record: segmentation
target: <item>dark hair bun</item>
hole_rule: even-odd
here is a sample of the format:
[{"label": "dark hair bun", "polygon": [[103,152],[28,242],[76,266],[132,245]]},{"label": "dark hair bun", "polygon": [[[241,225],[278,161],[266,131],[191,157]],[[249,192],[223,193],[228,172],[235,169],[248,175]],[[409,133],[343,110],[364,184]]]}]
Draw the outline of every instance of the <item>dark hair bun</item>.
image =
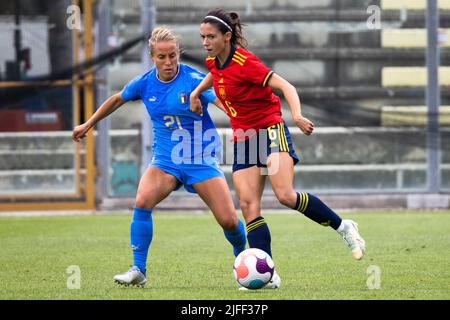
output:
[{"label": "dark hair bun", "polygon": [[238,13],[234,12],[230,12],[229,15],[233,22],[234,22],[239,20],[239,16]]}]

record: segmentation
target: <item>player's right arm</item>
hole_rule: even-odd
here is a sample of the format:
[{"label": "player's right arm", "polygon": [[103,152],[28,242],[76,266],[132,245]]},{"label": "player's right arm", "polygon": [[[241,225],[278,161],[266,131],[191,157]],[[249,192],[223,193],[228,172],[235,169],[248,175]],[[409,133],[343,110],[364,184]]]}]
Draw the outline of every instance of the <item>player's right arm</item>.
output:
[{"label": "player's right arm", "polygon": [[226,114],[227,114],[227,112],[224,106],[218,98],[216,98],[213,103],[215,105],[222,111]]},{"label": "player's right arm", "polygon": [[213,77],[211,73],[208,73],[198,86],[194,90],[190,95],[190,111],[198,114],[201,115],[203,114],[201,102],[199,98],[202,93],[207,90],[213,86]]},{"label": "player's right arm", "polygon": [[113,95],[106,100],[88,120],[84,123],[75,127],[72,133],[72,141],[78,142],[85,137],[88,131],[97,123],[112,113],[120,107],[126,102],[122,97],[122,92]]}]

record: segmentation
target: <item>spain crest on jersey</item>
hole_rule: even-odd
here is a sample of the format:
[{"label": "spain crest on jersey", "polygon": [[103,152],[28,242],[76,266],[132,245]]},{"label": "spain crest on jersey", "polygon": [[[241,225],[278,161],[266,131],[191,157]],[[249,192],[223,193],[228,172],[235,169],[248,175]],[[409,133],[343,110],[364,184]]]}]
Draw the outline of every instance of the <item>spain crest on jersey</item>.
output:
[{"label": "spain crest on jersey", "polygon": [[181,104],[185,104],[187,101],[187,97],[186,93],[182,92],[181,92],[177,95],[179,96],[179,100]]},{"label": "spain crest on jersey", "polygon": [[219,90],[219,94],[221,98],[225,100],[226,98],[225,87],[222,85],[220,85],[218,86]]}]

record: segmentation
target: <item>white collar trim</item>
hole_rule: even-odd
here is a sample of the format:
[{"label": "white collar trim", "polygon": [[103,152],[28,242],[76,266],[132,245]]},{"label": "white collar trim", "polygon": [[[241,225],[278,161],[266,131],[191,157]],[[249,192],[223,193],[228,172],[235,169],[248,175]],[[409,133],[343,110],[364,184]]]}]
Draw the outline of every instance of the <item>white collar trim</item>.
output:
[{"label": "white collar trim", "polygon": [[178,64],[177,68],[177,70],[178,68],[177,73],[174,77],[174,78],[168,81],[164,81],[159,78],[158,72],[156,72],[156,76],[157,80],[163,83],[170,83],[172,82],[177,78],[180,71],[180,64]]}]

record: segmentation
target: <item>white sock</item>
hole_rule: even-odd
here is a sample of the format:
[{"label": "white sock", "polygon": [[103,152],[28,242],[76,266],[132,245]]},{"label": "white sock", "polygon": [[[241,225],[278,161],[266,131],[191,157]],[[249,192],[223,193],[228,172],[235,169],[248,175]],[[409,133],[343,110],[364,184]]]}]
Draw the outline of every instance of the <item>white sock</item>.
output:
[{"label": "white sock", "polygon": [[345,227],[345,223],[343,219],[342,220],[340,226],[335,230],[339,233],[342,233],[344,231]]}]

